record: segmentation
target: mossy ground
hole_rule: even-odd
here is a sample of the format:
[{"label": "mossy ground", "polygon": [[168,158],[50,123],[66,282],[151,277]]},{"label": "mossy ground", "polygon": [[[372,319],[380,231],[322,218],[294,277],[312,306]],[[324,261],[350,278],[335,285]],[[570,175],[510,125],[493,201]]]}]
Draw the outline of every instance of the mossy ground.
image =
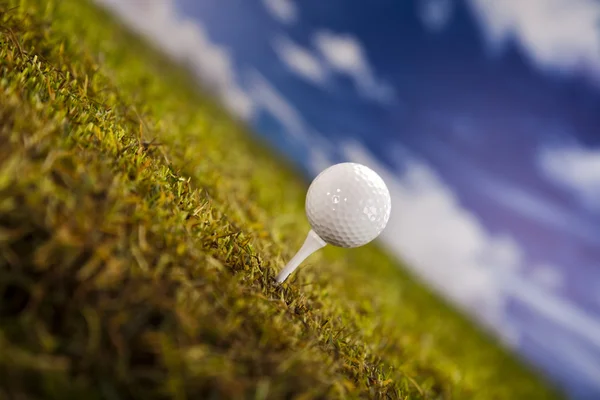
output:
[{"label": "mossy ground", "polygon": [[405,399],[547,399],[557,397],[546,385],[493,342],[423,288],[374,245],[352,250],[326,249],[317,254],[282,287],[272,286],[272,278],[300,245],[308,228],[302,209],[306,183],[254,142],[249,134],[212,103],[190,87],[188,77],[129,34],[111,18],[84,0],[0,0],[0,397],[19,399],[178,399],[247,398],[251,399],[376,398]]}]

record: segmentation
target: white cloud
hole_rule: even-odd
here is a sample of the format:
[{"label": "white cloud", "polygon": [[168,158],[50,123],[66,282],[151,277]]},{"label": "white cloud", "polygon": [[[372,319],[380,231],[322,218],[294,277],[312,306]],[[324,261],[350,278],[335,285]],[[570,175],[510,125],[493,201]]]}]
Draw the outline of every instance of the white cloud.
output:
[{"label": "white cloud", "polygon": [[531,60],[539,67],[554,71],[583,73],[600,81],[600,32],[598,22],[600,18],[600,3],[594,0],[468,0],[480,22],[481,28],[492,46],[496,49],[501,49],[509,40],[516,40]]},{"label": "white cloud", "polygon": [[353,82],[357,90],[363,97],[376,101],[385,103],[394,99],[394,90],[390,85],[376,78],[372,68],[367,59],[364,49],[357,39],[349,35],[337,35],[327,31],[321,31],[314,35],[314,44],[317,49],[316,54],[311,50],[297,44],[287,37],[279,36],[272,41],[273,48],[280,59],[289,70],[304,79],[315,84],[324,85],[330,79],[332,71],[348,76]]},{"label": "white cloud", "polygon": [[298,45],[288,38],[280,36],[273,40],[273,48],[279,57],[286,66],[290,70],[301,77],[312,82],[322,84],[326,80],[328,71],[326,66],[322,64],[320,60],[310,51]]},{"label": "white cloud", "polygon": [[237,116],[244,119],[249,119],[253,111],[252,101],[238,84],[231,57],[225,48],[215,44],[211,41],[200,22],[186,18],[178,13],[173,0],[157,0],[150,2],[138,2],[134,0],[95,0],[117,14],[132,28],[154,42],[169,55],[180,62],[187,63],[208,87],[216,92],[228,109]]},{"label": "white cloud", "polygon": [[248,74],[249,88],[249,93],[256,107],[268,112],[282,124],[286,128],[287,133],[299,140],[304,140],[308,134],[309,129],[299,111],[264,77],[258,71],[253,71]]},{"label": "white cloud", "polygon": [[545,175],[557,184],[576,193],[585,204],[592,208],[600,210],[600,150],[593,150],[580,147],[571,146],[560,148],[546,148],[541,150],[539,154],[538,161],[541,168]]},{"label": "white cloud", "polygon": [[263,0],[263,3],[268,12],[272,15],[272,17],[285,24],[289,24],[295,22],[298,17],[298,10],[296,5],[293,0]]},{"label": "white cloud", "polygon": [[529,306],[539,314],[562,327],[568,329],[598,349],[600,349],[600,322],[588,314],[577,305],[572,303],[568,300],[549,294],[537,285],[533,285],[528,281],[514,276],[507,280],[507,292]]},{"label": "white cloud", "polygon": [[249,86],[249,92],[257,109],[267,112],[279,122],[292,137],[308,151],[308,159],[307,161],[309,172],[315,176],[324,169],[332,164],[329,154],[333,154],[332,144],[322,136],[316,133],[311,126],[307,124],[300,113],[277,88],[257,71],[251,71],[248,76]]},{"label": "white cloud", "polygon": [[316,47],[320,54],[330,67],[339,73],[346,75],[352,79],[357,89],[364,97],[385,103],[391,101],[395,97],[394,89],[387,83],[382,81],[376,77],[372,67],[367,59],[362,44],[353,36],[346,34],[338,34],[328,31],[318,31],[314,37],[314,42]]},{"label": "white cloud", "polygon": [[315,176],[333,164],[332,159],[328,156],[328,152],[318,145],[316,145],[311,148],[310,157],[308,161],[309,168],[312,175]]},{"label": "white cloud", "polygon": [[545,289],[553,291],[562,288],[564,281],[564,277],[561,271],[556,267],[549,265],[538,265],[532,269],[528,276],[530,280],[538,286]]},{"label": "white cloud", "polygon": [[250,94],[257,108],[258,109],[267,112],[278,121],[293,138],[308,151],[308,155],[307,164],[309,173],[315,176],[333,163],[330,155],[334,153],[334,149],[330,142],[321,135],[314,131],[312,127],[304,120],[300,113],[286,98],[277,88],[257,71],[251,71],[248,77]]},{"label": "white cloud", "polygon": [[419,16],[426,27],[433,32],[439,32],[445,28],[449,23],[451,19],[454,7],[453,0],[419,0],[418,5],[418,10]]},{"label": "white cloud", "polygon": [[486,194],[491,201],[496,202],[506,207],[524,217],[542,224],[548,228],[569,234],[591,244],[596,245],[600,244],[600,233],[594,223],[573,213],[571,209],[562,206],[548,199],[519,187],[503,181],[499,178],[491,179],[489,175],[476,172],[469,172],[473,177],[473,183],[480,191]]}]

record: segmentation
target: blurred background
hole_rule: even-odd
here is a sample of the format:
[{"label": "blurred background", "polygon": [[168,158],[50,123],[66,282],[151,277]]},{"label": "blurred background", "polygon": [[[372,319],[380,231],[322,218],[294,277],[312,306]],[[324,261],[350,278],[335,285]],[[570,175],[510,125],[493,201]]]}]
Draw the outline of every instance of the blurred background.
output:
[{"label": "blurred background", "polygon": [[241,119],[310,178],[332,163],[348,160],[363,163],[378,171],[388,183],[393,201],[392,218],[380,241],[433,289],[570,392],[573,398],[600,398],[600,2],[593,0],[371,0],[96,0],[119,14],[128,25],[157,43],[168,54],[188,66],[237,118]]}]

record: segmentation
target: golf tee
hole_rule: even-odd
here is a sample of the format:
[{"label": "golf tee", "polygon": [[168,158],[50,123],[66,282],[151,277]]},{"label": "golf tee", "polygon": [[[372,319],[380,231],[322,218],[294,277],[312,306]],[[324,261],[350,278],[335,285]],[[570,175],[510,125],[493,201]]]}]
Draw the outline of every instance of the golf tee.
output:
[{"label": "golf tee", "polygon": [[294,256],[277,276],[276,279],[277,283],[280,284],[285,281],[290,274],[309,256],[326,245],[326,242],[322,239],[312,230],[310,230],[302,246]]}]

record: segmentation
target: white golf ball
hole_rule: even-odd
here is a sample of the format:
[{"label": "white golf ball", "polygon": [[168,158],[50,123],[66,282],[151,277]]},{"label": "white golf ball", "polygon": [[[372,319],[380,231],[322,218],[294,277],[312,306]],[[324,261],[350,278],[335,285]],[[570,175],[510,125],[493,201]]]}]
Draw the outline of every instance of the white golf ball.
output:
[{"label": "white golf ball", "polygon": [[361,164],[347,162],[334,165],[324,170],[314,179],[309,188],[306,199],[306,213],[310,224],[314,232],[327,243],[335,246],[349,248],[365,245],[377,237],[384,229],[389,219],[391,208],[391,200],[388,188],[383,180],[376,172]]}]

